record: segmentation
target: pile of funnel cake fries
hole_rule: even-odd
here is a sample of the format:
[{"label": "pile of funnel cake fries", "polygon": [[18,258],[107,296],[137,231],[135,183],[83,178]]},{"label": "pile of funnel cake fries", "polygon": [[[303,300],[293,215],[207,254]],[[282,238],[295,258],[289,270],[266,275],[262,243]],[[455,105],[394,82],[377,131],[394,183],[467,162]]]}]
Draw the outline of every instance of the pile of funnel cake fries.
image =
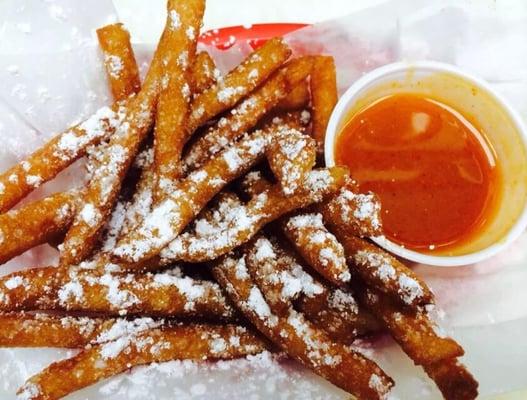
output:
[{"label": "pile of funnel cake fries", "polygon": [[[56,399],[139,365],[178,359],[203,360],[235,359],[264,351],[282,352],[359,399],[383,399],[395,383],[375,362],[362,355],[353,342],[381,333],[389,333],[411,359],[425,370],[447,399],[474,399],[478,384],[458,359],[465,351],[452,339],[441,335],[430,315],[435,303],[429,287],[407,267],[366,239],[381,234],[380,206],[374,194],[361,194],[345,168],[321,166],[325,128],[337,99],[335,69],[332,57],[315,55],[291,58],[291,50],[280,38],[269,40],[224,76],[206,52],[195,52],[204,10],[204,0],[169,0],[166,24],[145,79],[141,83],[128,32],[119,24],[105,26],[97,32],[114,101],[81,123],[64,131],[0,176],[0,258],[3,263],[42,243],[55,245],[60,253],[58,265],[26,269],[0,278],[0,345],[6,347],[55,347],[80,349],[76,356],[54,363],[28,380],[18,392],[23,399]],[[49,181],[82,156],[87,158],[87,180],[79,187],[9,210],[41,184]]]}]

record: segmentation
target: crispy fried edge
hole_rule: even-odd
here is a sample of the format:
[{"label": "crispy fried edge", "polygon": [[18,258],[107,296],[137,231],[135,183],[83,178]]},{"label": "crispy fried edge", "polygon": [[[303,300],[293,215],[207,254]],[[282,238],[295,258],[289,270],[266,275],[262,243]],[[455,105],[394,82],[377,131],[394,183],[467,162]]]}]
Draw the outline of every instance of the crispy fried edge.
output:
[{"label": "crispy fried edge", "polygon": [[0,243],[0,264],[7,262],[12,258],[36,246],[55,239],[56,237],[65,232],[72,220],[75,210],[75,199],[78,194],[74,191],[69,192],[57,193],[43,199],[30,203],[19,209],[10,211],[4,214],[0,214],[0,231],[2,235],[2,240]]},{"label": "crispy fried edge", "polygon": [[279,38],[275,38],[268,41],[261,47],[252,53],[240,64],[227,74],[217,83],[195,97],[192,102],[189,129],[190,133],[210,119],[233,106],[244,97],[262,83],[276,70],[285,62],[292,52],[285,43]]},{"label": "crispy fried edge", "polygon": [[[265,348],[264,342],[247,329],[238,326],[191,325],[151,329],[131,338],[126,351],[121,351],[114,357],[105,356],[105,350],[114,343],[91,346],[70,359],[55,362],[39,373],[30,378],[18,391],[19,395],[24,394],[26,399],[39,400],[59,399],[75,391],[104,379],[126,371],[135,366],[180,359],[201,361],[211,359],[232,359],[262,352]],[[219,350],[216,344],[221,341],[221,345]]]},{"label": "crispy fried edge", "polygon": [[[334,384],[361,398],[370,399],[382,399],[393,385],[393,380],[386,375],[376,364],[359,354],[340,344],[332,342],[326,335],[304,319],[302,315],[291,308],[289,318],[280,317],[272,314],[262,295],[260,289],[251,280],[247,271],[240,271],[236,264],[238,260],[226,257],[214,264],[213,273],[216,279],[227,293],[233,302],[249,321],[255,325],[259,331],[293,358]],[[372,380],[378,380],[377,384],[371,384]],[[257,307],[254,303],[258,297]],[[326,353],[324,358],[320,352]]]},{"label": "crispy fried edge", "polygon": [[[177,277],[167,273],[149,274],[129,274],[97,273],[97,271],[71,269],[67,271],[53,267],[40,267],[13,273],[0,278],[0,311],[56,310],[82,312],[98,312],[108,316],[137,315],[165,317],[192,316],[213,319],[222,318],[226,320],[232,319],[235,314],[215,282],[195,280],[189,277]],[[15,287],[9,283],[18,282]],[[118,303],[112,300],[119,299]]]},{"label": "crispy fried edge", "polygon": [[205,6],[205,0],[188,0],[184,2],[175,2],[169,12],[177,16],[177,27],[173,24],[169,31],[170,41],[173,45],[163,60],[164,64],[164,70],[161,82],[161,90],[157,106],[154,133],[154,162],[153,166],[155,179],[154,194],[154,202],[158,203],[167,197],[175,181],[182,176],[181,157],[184,145],[189,135],[187,131],[191,97],[191,69],[195,61],[197,38],[203,17]]},{"label": "crispy fried edge", "polygon": [[96,30],[99,45],[104,55],[104,62],[106,73],[114,100],[118,101],[123,100],[136,93],[140,90],[141,85],[138,68],[130,40],[130,34],[121,23],[115,23],[103,27]]},{"label": "crispy fried edge", "polygon": [[312,108],[312,134],[316,141],[319,152],[323,152],[326,131],[330,116],[337,102],[338,95],[337,91],[335,63],[333,57],[327,56],[316,56],[310,81]]},{"label": "crispy fried edge", "polygon": [[[120,190],[122,181],[126,173],[137,153],[140,145],[147,134],[154,120],[154,111],[161,87],[161,82],[163,74],[163,60],[171,51],[174,46],[175,37],[171,33],[172,21],[170,11],[176,8],[178,0],[169,0],[167,4],[168,15],[165,28],[156,50],[142,90],[129,102],[126,113],[117,133],[110,138],[110,142],[103,150],[100,162],[101,168],[94,173],[87,187],[73,223],[65,238],[59,261],[62,266],[75,264],[88,257],[97,243],[105,221],[111,212]],[[95,216],[95,221],[84,221],[83,212],[86,205],[94,210],[89,213]],[[119,153],[120,158],[113,154],[115,152]],[[176,58],[180,54],[171,54]]]},{"label": "crispy fried edge", "polygon": [[[337,192],[344,182],[348,173],[347,169],[339,167],[332,167],[327,169],[312,170],[307,176],[301,188],[293,195],[287,197],[283,194],[281,185],[275,185],[270,189],[252,198],[245,206],[245,214],[253,218],[252,223],[246,226],[240,226],[232,227],[232,232],[224,233],[227,239],[214,247],[210,247],[210,238],[203,238],[193,235],[181,235],[160,252],[163,265],[176,261],[195,262],[202,262],[209,261],[222,255],[243,244],[249,240],[265,225],[296,209],[306,207],[312,204],[320,202]],[[327,181],[320,187],[315,189],[310,182],[320,174],[327,174]]]}]

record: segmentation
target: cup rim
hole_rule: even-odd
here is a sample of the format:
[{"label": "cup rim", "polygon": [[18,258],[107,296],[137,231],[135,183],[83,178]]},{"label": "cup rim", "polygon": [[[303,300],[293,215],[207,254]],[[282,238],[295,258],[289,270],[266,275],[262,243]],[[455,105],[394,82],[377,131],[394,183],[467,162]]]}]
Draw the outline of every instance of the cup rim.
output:
[{"label": "cup rim", "polygon": [[[385,65],[368,72],[352,84],[339,99],[331,115],[326,132],[324,147],[326,166],[330,167],[335,165],[334,154],[334,143],[338,133],[338,125],[349,108],[350,102],[360,94],[362,90],[375,83],[377,80],[393,73],[402,72],[412,69],[413,71],[446,72],[457,76],[484,90],[491,95],[505,112],[512,122],[520,136],[526,150],[527,150],[527,129],[520,115],[501,94],[497,93],[486,81],[453,65],[434,61],[424,61],[408,62],[402,61]],[[521,214],[506,234],[498,241],[478,251],[458,256],[450,256],[446,255],[438,256],[420,253],[397,244],[382,236],[370,238],[378,245],[394,254],[410,261],[421,263],[427,265],[445,267],[460,267],[483,261],[497,254],[518,238],[527,226],[527,202]]]}]

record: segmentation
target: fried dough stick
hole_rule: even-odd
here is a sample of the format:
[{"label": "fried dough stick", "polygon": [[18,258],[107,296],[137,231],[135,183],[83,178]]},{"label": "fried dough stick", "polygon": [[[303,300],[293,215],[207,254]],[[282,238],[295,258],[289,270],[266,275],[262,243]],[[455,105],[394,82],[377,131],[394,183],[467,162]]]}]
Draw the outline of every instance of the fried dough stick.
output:
[{"label": "fried dough stick", "polygon": [[420,305],[430,304],[434,302],[433,295],[428,287],[412,270],[392,256],[380,248],[361,238],[346,235],[341,233],[336,226],[330,223],[332,231],[344,247],[346,255],[350,268],[350,272],[356,273],[365,281],[367,285],[375,288],[397,300],[403,304],[415,308]]},{"label": "fried dough stick", "polygon": [[114,274],[108,273],[100,274],[89,271],[79,271],[72,269],[66,272],[59,271],[53,267],[31,269],[11,274],[0,279],[0,311],[41,310],[57,310],[83,312],[100,312],[107,316],[137,315],[162,317],[195,316],[209,318],[232,318],[234,314],[216,283],[208,281],[200,281],[187,277],[177,276],[169,272],[154,274]]},{"label": "fried dough stick", "polygon": [[[141,175],[136,187],[132,200],[123,205],[124,212],[123,219],[115,236],[102,250],[111,251],[115,245],[117,239],[126,235],[144,218],[151,208],[153,201],[153,192],[155,181],[155,172],[152,167],[154,155],[152,147],[147,147],[143,152],[138,155],[135,162],[141,170]],[[208,53],[204,52],[200,52],[196,56],[192,70],[192,83],[197,86],[192,89],[192,93],[200,93],[211,85],[215,83],[216,75],[212,72],[216,69],[214,62]],[[118,204],[114,212],[119,213]]]},{"label": "fried dough stick", "polygon": [[332,200],[317,209],[323,215],[326,223],[336,226],[343,234],[361,237],[372,237],[382,235],[381,210],[381,206],[380,201],[374,193],[359,193],[359,187],[350,180]]},{"label": "fried dough stick", "polygon": [[145,80],[142,90],[129,102],[127,110],[123,120],[116,132],[110,139],[108,145],[102,148],[99,161],[100,168],[95,171],[87,187],[77,214],[71,227],[66,235],[60,257],[60,266],[73,265],[88,257],[97,243],[105,221],[111,212],[121,187],[122,180],[136,155],[140,145],[149,131],[154,119],[154,109],[156,105],[161,85],[164,58],[169,57],[179,58],[180,54],[174,52],[178,48],[174,43],[175,38],[172,34],[174,22],[172,16],[179,15],[178,11],[180,7],[184,8],[186,3],[175,0],[169,0],[167,6],[168,13],[166,25]]},{"label": "fried dough stick", "polygon": [[[304,214],[300,213],[287,219],[282,223],[281,227],[287,238],[292,242],[299,253],[313,269],[329,281],[338,286],[342,286],[351,279],[343,247],[333,234],[327,230],[323,223],[321,215],[310,213]],[[249,195],[254,196],[270,187],[271,183],[264,178],[260,172],[255,171],[248,174],[242,182],[242,191]],[[325,209],[327,203],[322,203],[316,208]]]},{"label": "fried dough stick", "polygon": [[291,87],[307,77],[311,70],[312,57],[303,57],[293,60],[276,72],[270,78],[235,107],[226,116],[221,118],[217,123],[208,129],[206,133],[193,144],[184,159],[184,166],[187,171],[196,169],[203,165],[208,159],[216,154],[235,140],[246,131],[254,127],[260,119],[276,105],[278,101],[286,96]]},{"label": "fried dough stick", "polygon": [[154,174],[155,178],[154,199],[155,204],[167,197],[174,183],[182,175],[181,160],[181,153],[188,136],[187,130],[189,110],[191,98],[191,86],[190,67],[195,63],[196,41],[203,17],[205,6],[205,0],[188,0],[174,4],[175,8],[171,10],[171,28],[169,32],[173,45],[164,61],[165,70],[161,83],[161,90],[157,107],[154,134]]},{"label": "fried dough stick", "polygon": [[421,365],[426,365],[435,363],[442,360],[458,357],[464,354],[462,347],[450,338],[445,338],[441,337],[436,333],[434,324],[428,316],[426,311],[405,309],[387,295],[377,290],[368,288],[364,293],[359,291],[360,299],[377,318],[384,323],[390,333],[403,349],[416,364]]},{"label": "fried dough stick", "polygon": [[136,263],[153,257],[180,234],[187,224],[191,222],[204,206],[229,182],[240,176],[255,163],[263,157],[269,134],[265,131],[256,131],[209,161],[203,168],[194,172],[177,184],[175,189],[169,198],[158,204],[152,210],[134,230],[120,240],[112,253],[118,262]]},{"label": "fried dough stick", "polygon": [[349,290],[338,288],[334,289],[320,282],[323,289],[322,293],[311,296],[301,296],[295,302],[295,306],[316,326],[322,329],[335,341],[342,343],[351,345],[357,337],[378,332],[382,330],[382,326],[373,315],[362,306],[358,304],[353,295]]},{"label": "fried dough stick", "polygon": [[[123,205],[125,210],[122,223],[118,231],[115,236],[115,239],[125,236],[145,217],[150,210],[153,202],[153,192],[155,181],[155,172],[152,167],[154,155],[152,147],[148,147],[136,157],[135,163],[139,163],[139,166],[142,172],[134,194],[132,200]],[[192,78],[193,84],[198,85],[191,91],[194,93],[199,93],[210,86],[215,82],[215,76],[212,72],[215,68],[214,62],[206,52],[201,52],[196,55],[192,73]],[[103,250],[111,251],[115,245],[114,240]]]},{"label": "fried dough stick", "polygon": [[192,101],[188,132],[192,134],[194,130],[222,112],[231,108],[249,93],[261,84],[266,81],[268,77],[284,63],[290,55],[291,51],[285,43],[279,38],[275,38],[268,41],[261,47],[257,50],[249,55],[245,60],[221,79],[217,83],[195,97]]},{"label": "fried dough stick", "polygon": [[308,83],[306,80],[300,82],[295,86],[292,89],[284,98],[280,100],[276,107],[278,110],[285,111],[294,111],[301,110],[308,106],[310,101],[310,95]]},{"label": "fried dough stick", "polygon": [[423,366],[424,370],[436,384],[446,400],[472,400],[477,398],[478,394],[478,383],[467,369],[455,358],[442,361],[435,364],[427,365]]},{"label": "fried dough stick", "polygon": [[298,257],[287,249],[280,245],[278,241],[263,236],[250,242],[244,247],[245,261],[247,267],[253,280],[261,287],[265,286],[264,296],[272,311],[279,315],[283,316],[288,313],[291,300],[296,300],[295,304],[307,319],[326,332],[329,337],[341,343],[351,344],[357,336],[379,330],[380,326],[375,318],[356,302],[352,293],[348,290],[330,288],[324,283],[309,275],[298,262]]},{"label": "fried dough stick", "polygon": [[160,326],[164,323],[163,320],[155,321],[150,318],[139,318],[132,320],[82,317],[60,316],[44,314],[10,313],[0,314],[0,324],[2,328],[0,332],[0,347],[42,347],[65,348],[82,348],[91,343],[101,343],[116,339],[120,336],[132,332],[138,332]]},{"label": "fried dough stick", "polygon": [[223,221],[219,221],[220,230],[207,235],[199,235],[187,233],[181,234],[159,253],[163,264],[176,261],[195,262],[209,261],[226,253],[248,241],[266,224],[292,211],[321,201],[335,193],[343,183],[348,174],[347,170],[340,167],[334,167],[326,169],[313,170],[307,176],[302,186],[296,194],[286,197],[282,192],[281,185],[277,185],[251,199],[248,203],[229,210],[223,217]]},{"label": "fried dough stick", "polygon": [[74,191],[58,193],[43,199],[30,203],[19,209],[10,211],[4,214],[0,214],[0,230],[2,239],[0,242],[0,264],[7,262],[12,258],[36,246],[55,239],[56,237],[65,232],[72,220],[75,210],[75,199],[78,194]]},{"label": "fried dough stick", "polygon": [[335,65],[333,57],[327,56],[316,56],[314,62],[313,70],[310,81],[311,89],[312,113],[312,134],[317,142],[317,147],[320,153],[323,153],[326,130],[332,112],[337,102],[338,95],[337,90]]},{"label": "fried dough stick", "polygon": [[152,329],[139,334],[121,338],[114,342],[91,346],[72,358],[54,363],[30,379],[19,389],[18,394],[29,400],[54,400],[104,379],[126,371],[132,367],[157,362],[186,359],[200,361],[206,360],[231,359],[259,353],[266,349],[264,342],[245,328],[233,325],[218,326],[212,325],[181,325],[170,327]]},{"label": "fried dough stick", "polygon": [[416,365],[422,366],[426,372],[436,383],[447,400],[469,400],[477,398],[478,383],[462,364],[458,362],[457,358],[465,353],[461,346],[452,339],[443,337],[436,331],[434,323],[425,310],[409,310],[402,307],[387,295],[375,289],[368,289],[360,293],[362,302],[380,319],[395,340]]},{"label": "fried dough stick", "polygon": [[[331,338],[342,343],[350,344],[357,336],[379,331],[381,327],[377,319],[363,308],[358,305],[353,296],[346,288],[331,289],[322,282],[316,281],[322,289],[321,293],[310,296],[301,296],[294,304],[305,314],[308,319],[326,331]],[[260,171],[252,171],[246,175],[241,183],[242,191],[250,196],[254,196],[268,189],[272,184],[264,178]],[[313,262],[313,255],[320,253],[320,248],[315,251],[309,246],[302,248],[306,244],[295,242],[296,248],[311,267],[331,282],[332,278],[328,279],[326,269],[318,270],[315,265],[320,261]],[[335,276],[336,283],[341,286],[346,276],[344,272],[344,277]],[[304,214],[292,217],[285,223],[288,225],[297,218],[305,218]],[[337,240],[331,246],[341,246]],[[293,265],[289,261],[279,265]],[[316,238],[308,238],[314,242],[319,242]],[[350,271],[346,264],[344,271]],[[316,230],[308,234],[315,234]],[[324,228],[324,233],[329,231]],[[339,250],[334,250],[337,255]],[[282,226],[283,231],[287,229]],[[324,207],[323,202],[320,208]],[[324,239],[328,238],[324,234]]]},{"label": "fried dough stick", "polygon": [[5,314],[0,314],[0,325],[3,327],[0,330],[0,347],[46,347],[69,348],[82,348],[91,341],[103,330],[109,327],[111,322],[100,319],[64,317],[59,317],[42,314],[33,315],[22,313],[7,313]]},{"label": "fried dough stick", "polygon": [[327,230],[323,223],[321,214],[311,213],[306,214],[299,214],[288,219],[283,225],[283,230],[290,241],[294,244],[296,249],[311,267],[329,281],[338,286],[342,286],[351,279],[343,247],[333,234]]},{"label": "fried dough stick", "polygon": [[245,257],[239,261],[245,263],[246,267],[255,283],[261,287],[265,285],[266,289],[263,294],[273,313],[283,317],[288,315],[291,306],[290,302],[296,299],[303,293],[307,296],[311,297],[323,292],[322,284],[314,281],[312,277],[303,270],[293,257],[277,245],[276,238],[271,237],[271,240],[263,235],[261,235],[245,245],[244,250]]},{"label": "fried dough stick", "polygon": [[111,90],[114,100],[118,101],[123,100],[136,93],[140,90],[141,85],[138,68],[130,40],[130,34],[121,23],[108,25],[96,30],[99,44],[104,56],[104,63]]},{"label": "fried dough stick", "polygon": [[251,280],[245,264],[238,259],[228,256],[214,264],[213,273],[216,279],[242,313],[259,331],[293,358],[339,387],[353,394],[362,399],[383,399],[393,385],[393,381],[374,363],[361,355],[338,343],[332,342],[326,334],[316,328],[299,313],[291,308],[287,317],[281,317],[272,313],[261,291]]},{"label": "fried dough stick", "polygon": [[316,144],[314,140],[297,129],[291,129],[288,127],[281,127],[266,150],[267,159],[271,170],[280,183],[282,191],[287,197],[297,192],[315,164],[316,160]]},{"label": "fried dough stick", "polygon": [[191,85],[192,93],[196,95],[207,89],[211,86],[216,83],[217,77],[215,73],[219,72],[216,67],[215,63],[211,56],[206,51],[202,51],[197,54],[193,65],[191,77]]},{"label": "fried dough stick", "polygon": [[98,143],[112,134],[120,123],[119,104],[115,103],[112,107],[102,107],[89,118],[83,122],[68,129],[54,137],[30,155],[23,161],[15,165],[0,175],[0,213],[6,212],[37,187],[53,178],[60,172],[79,158],[85,155],[88,147]]}]

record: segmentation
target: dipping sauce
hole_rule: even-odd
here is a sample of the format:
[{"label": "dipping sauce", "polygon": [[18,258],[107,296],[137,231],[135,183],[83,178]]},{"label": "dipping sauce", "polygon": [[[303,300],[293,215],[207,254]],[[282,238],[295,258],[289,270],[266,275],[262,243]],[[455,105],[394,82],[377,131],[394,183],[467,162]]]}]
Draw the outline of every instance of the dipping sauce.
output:
[{"label": "dipping sauce", "polygon": [[468,240],[482,228],[497,203],[498,168],[493,151],[480,129],[451,107],[433,99],[410,94],[394,94],[380,99],[352,116],[337,137],[335,145],[335,163],[349,166],[353,178],[358,181],[361,191],[373,191],[381,198],[385,236],[392,241],[411,249],[431,252],[452,248]]}]

